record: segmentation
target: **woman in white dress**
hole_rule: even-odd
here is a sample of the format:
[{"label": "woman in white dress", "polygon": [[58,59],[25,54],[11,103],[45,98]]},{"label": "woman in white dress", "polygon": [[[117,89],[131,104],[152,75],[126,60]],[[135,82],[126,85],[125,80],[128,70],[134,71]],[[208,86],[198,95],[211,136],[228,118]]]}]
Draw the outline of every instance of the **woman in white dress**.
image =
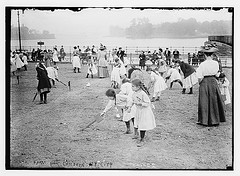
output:
[{"label": "woman in white dress", "polygon": [[54,47],[53,50],[53,62],[55,66],[57,62],[59,62],[58,56],[58,52],[56,47]]},{"label": "woman in white dress", "polygon": [[147,71],[151,78],[151,81],[148,89],[150,89],[150,87],[153,87],[153,96],[151,101],[153,102],[155,101],[159,101],[160,99],[161,91],[165,90],[167,87],[167,86],[162,76],[156,71],[151,69],[152,68],[147,68]]},{"label": "woman in white dress", "polygon": [[74,72],[75,74],[76,72],[76,68],[78,70],[78,74],[79,72],[80,74],[81,64],[79,56],[79,51],[76,46],[74,46],[73,57],[72,61]]},{"label": "woman in white dress", "polygon": [[107,65],[108,67],[107,58],[107,54],[105,50],[105,47],[101,45],[101,47],[99,49],[97,58],[98,62],[98,77],[100,78],[104,78],[109,76],[108,70]]},{"label": "woman in white dress", "polygon": [[108,63],[108,70],[111,75],[115,62],[115,59],[119,57],[116,55],[117,51],[116,49],[113,49],[111,55],[108,59],[107,61]]}]

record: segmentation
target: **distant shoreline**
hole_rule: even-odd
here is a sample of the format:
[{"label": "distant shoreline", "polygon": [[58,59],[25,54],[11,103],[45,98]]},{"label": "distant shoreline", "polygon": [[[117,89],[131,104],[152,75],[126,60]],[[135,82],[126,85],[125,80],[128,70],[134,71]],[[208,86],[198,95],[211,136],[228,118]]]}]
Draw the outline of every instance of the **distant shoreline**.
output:
[{"label": "distant shoreline", "polygon": [[139,37],[123,36],[114,36],[108,35],[110,36],[104,36],[107,37],[116,37],[120,38],[135,39],[152,39],[156,38],[159,39],[161,38],[166,39],[188,39],[203,38],[208,38],[207,34],[206,36],[181,36],[183,37],[179,36],[162,36],[156,37],[158,36],[148,37]]}]

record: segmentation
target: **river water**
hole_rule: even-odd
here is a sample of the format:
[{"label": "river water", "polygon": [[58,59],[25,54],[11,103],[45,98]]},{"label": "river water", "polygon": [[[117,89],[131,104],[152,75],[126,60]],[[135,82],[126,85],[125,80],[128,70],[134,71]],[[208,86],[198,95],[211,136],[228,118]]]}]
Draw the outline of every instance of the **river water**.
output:
[{"label": "river water", "polygon": [[[121,47],[128,52],[133,52],[143,50],[148,50],[152,51],[156,50],[160,47],[165,50],[167,47],[171,50],[178,49],[182,53],[195,52],[199,50],[200,46],[204,45],[204,42],[207,41],[207,38],[194,38],[186,39],[162,38],[140,39],[133,39],[121,37],[94,36],[89,36],[71,35],[56,35],[56,39],[32,40],[21,40],[22,49],[26,49],[30,51],[34,48],[34,49],[41,47],[36,43],[43,40],[44,44],[40,49],[52,49],[56,44],[59,49],[63,45],[66,52],[71,52],[74,46],[80,46],[81,49],[84,46],[90,46],[94,45],[97,47],[99,47],[101,43],[106,46],[108,50],[115,48]],[[11,49],[14,50],[19,48],[19,40],[11,40]]]}]

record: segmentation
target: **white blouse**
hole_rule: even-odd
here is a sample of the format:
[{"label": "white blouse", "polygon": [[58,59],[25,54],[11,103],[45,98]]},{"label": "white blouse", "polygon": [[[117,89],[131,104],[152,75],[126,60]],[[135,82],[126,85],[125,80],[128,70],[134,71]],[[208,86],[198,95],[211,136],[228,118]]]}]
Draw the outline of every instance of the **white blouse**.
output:
[{"label": "white blouse", "polygon": [[211,59],[208,59],[206,60],[200,64],[196,71],[198,79],[199,78],[204,78],[202,77],[207,76],[216,75],[217,74],[219,70],[219,66],[218,62]]}]

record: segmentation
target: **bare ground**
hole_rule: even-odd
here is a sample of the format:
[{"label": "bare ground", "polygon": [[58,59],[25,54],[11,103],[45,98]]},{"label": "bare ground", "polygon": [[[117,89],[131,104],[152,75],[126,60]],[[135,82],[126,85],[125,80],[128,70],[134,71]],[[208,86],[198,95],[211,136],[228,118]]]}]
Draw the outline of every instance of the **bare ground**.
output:
[{"label": "bare ground", "polygon": [[[10,98],[11,102],[10,119],[11,119],[10,130],[10,166],[14,168],[54,168],[89,169],[205,169],[226,169],[226,165],[232,166],[233,157],[232,152],[232,105],[228,105],[226,113],[227,122],[221,124],[217,127],[205,127],[196,125],[197,117],[198,91],[198,85],[194,87],[194,95],[181,95],[181,88],[176,82],[171,90],[166,90],[162,92],[161,100],[154,103],[156,108],[154,112],[156,119],[157,126],[153,131],[147,131],[146,142],[143,147],[137,147],[136,142],[138,141],[132,139],[132,134],[128,135],[124,134],[126,128],[124,123],[115,117],[115,110],[108,113],[105,120],[83,131],[81,129],[99,115],[104,108],[108,100],[105,96],[105,92],[110,86],[110,82],[109,78],[104,79],[94,78],[85,78],[86,74],[86,66],[83,67],[82,73],[73,73],[72,64],[59,64],[59,79],[66,84],[70,81],[71,85],[71,91],[65,86],[57,82],[57,88],[53,88],[48,95],[48,104],[44,104],[38,105],[39,97],[32,103],[37,84],[36,74],[34,63],[30,63],[28,67],[28,71],[21,71],[19,85],[15,76],[10,77],[11,85]],[[232,69],[224,69],[231,83]],[[89,81],[91,86],[85,87]],[[231,87],[229,92],[232,94]]]}]

